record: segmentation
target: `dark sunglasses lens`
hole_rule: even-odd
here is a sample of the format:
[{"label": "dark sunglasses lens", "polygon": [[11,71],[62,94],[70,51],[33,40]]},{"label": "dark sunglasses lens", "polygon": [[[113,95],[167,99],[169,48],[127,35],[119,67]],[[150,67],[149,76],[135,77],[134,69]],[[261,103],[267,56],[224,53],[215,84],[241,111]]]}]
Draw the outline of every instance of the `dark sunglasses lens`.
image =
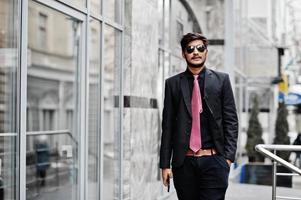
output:
[{"label": "dark sunglasses lens", "polygon": [[204,52],[206,49],[206,47],[204,46],[198,46],[196,47],[199,52]]},{"label": "dark sunglasses lens", "polygon": [[187,53],[189,54],[193,52],[194,50],[194,46],[188,46],[186,49]]}]

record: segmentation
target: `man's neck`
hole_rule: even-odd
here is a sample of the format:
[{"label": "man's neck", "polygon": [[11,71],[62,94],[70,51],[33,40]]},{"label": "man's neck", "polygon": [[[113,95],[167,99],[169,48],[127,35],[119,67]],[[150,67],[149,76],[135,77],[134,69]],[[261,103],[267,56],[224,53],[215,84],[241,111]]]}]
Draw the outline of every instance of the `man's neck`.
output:
[{"label": "man's neck", "polygon": [[199,68],[195,68],[188,66],[188,68],[193,75],[197,75],[201,73],[200,72],[204,69],[204,64],[203,66]]}]

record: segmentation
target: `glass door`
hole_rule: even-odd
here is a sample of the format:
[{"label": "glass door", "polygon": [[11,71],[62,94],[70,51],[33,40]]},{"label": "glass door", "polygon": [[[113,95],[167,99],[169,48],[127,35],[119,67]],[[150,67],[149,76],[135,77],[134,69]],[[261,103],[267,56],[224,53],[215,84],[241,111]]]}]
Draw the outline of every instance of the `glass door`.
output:
[{"label": "glass door", "polygon": [[80,79],[81,59],[82,26],[81,21],[58,11],[37,3],[33,1],[29,1],[28,24],[28,58],[27,91],[27,134],[26,179],[26,193],[27,199],[46,199],[69,200],[78,199],[78,186],[79,166],[78,162],[79,152],[79,113]]}]

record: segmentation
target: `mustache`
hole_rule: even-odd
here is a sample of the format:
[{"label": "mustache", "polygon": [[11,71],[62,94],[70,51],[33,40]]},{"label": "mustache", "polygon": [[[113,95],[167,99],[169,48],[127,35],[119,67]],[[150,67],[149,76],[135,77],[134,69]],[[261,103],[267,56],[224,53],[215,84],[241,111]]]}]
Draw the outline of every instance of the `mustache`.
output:
[{"label": "mustache", "polygon": [[[185,61],[186,59],[187,66],[189,66],[193,68],[199,68],[203,67],[206,61],[206,57],[203,58],[203,60],[203,62],[199,64],[194,64],[188,61],[185,55]],[[195,58],[200,57],[198,58],[202,58],[201,56],[193,56],[192,59]]]},{"label": "mustache", "polygon": [[186,61],[187,65],[193,68],[199,68],[203,67],[206,61],[206,58],[202,63],[198,64],[196,64],[190,63],[186,58]]}]

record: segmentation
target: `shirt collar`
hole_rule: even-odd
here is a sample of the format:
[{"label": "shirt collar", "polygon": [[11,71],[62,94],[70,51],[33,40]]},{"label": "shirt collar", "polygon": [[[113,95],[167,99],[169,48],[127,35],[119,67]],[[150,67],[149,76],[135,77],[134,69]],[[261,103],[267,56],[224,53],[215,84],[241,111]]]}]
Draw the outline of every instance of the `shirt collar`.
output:
[{"label": "shirt collar", "polygon": [[[192,73],[188,68],[187,66],[185,73],[185,75],[189,78],[193,78],[193,74]],[[206,69],[206,66],[203,66],[205,67],[201,70],[203,71],[200,71],[199,76],[200,77],[204,77]]]}]

